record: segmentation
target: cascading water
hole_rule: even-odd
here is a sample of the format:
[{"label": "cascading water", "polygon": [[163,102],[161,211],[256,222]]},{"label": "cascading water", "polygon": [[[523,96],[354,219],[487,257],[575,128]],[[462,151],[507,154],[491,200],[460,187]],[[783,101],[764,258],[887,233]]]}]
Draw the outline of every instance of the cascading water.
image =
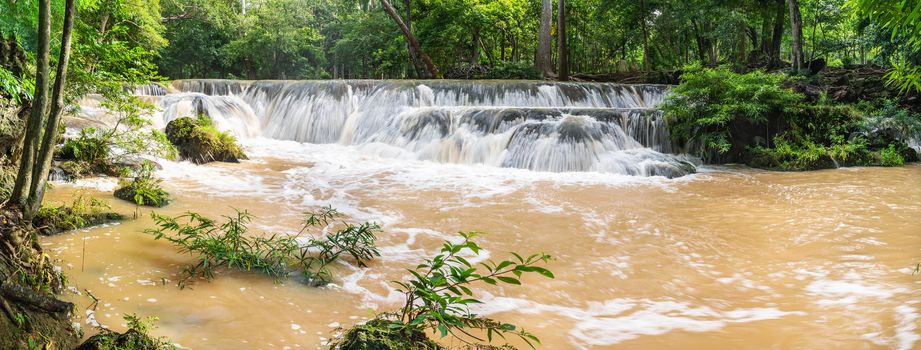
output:
[{"label": "cascading water", "polygon": [[171,82],[164,97],[157,88],[138,89],[138,93],[152,92],[162,111],[154,124],[159,127],[178,117],[206,114],[214,119],[219,128],[234,132],[239,137],[262,137],[311,143],[335,143],[360,146],[366,151],[391,156],[395,149],[403,156],[444,163],[477,164],[554,172],[591,171],[631,175],[677,177],[695,171],[688,157],[669,154],[672,149],[661,113],[655,108],[663,99],[667,87],[656,85],[628,85],[585,83],[554,83],[502,81],[273,81],[184,80]]}]

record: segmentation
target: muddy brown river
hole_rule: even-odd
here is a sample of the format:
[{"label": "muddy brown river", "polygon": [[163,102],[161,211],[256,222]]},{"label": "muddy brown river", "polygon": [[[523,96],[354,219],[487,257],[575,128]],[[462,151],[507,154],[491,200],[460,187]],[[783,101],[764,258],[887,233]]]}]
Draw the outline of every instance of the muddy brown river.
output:
[{"label": "muddy brown river", "polygon": [[[235,207],[255,214],[254,231],[296,233],[303,213],[330,204],[355,221],[377,221],[385,230],[377,240],[383,255],[368,267],[336,266],[334,284],[319,289],[240,271],[220,271],[212,282],[197,280],[182,291],[174,285],[183,268],[194,258],[142,231],[152,226],[148,209],[141,209],[141,218],[42,239],[42,243],[82,294],[67,297],[77,304],[82,328],[91,329],[94,321],[118,330],[125,329],[123,315],[156,316],[160,319],[153,334],[169,338],[185,349],[323,349],[339,327],[348,327],[401,304],[392,282],[406,277],[405,269],[434,254],[444,240],[454,238],[457,230],[486,232],[480,240],[486,258],[502,259],[510,252],[547,252],[554,258],[547,266],[557,278],[526,277],[522,286],[478,287],[474,291],[486,302],[475,312],[522,326],[543,340],[539,349],[913,349],[919,347],[921,276],[912,273],[921,256],[921,165],[892,168],[854,168],[795,173],[770,172],[739,167],[704,167],[696,174],[672,179],[591,172],[558,173],[380,157],[354,146],[322,145],[255,138],[243,142],[252,159],[239,164],[197,165],[165,162],[159,172],[175,202],[155,212],[174,216],[190,210],[213,217],[232,214]],[[64,201],[77,191],[109,200],[115,210],[131,217],[135,207],[110,196],[116,182],[108,178],[56,184],[50,199]],[[86,290],[100,300],[94,311]],[[455,340],[442,339],[444,345],[462,345]]]}]

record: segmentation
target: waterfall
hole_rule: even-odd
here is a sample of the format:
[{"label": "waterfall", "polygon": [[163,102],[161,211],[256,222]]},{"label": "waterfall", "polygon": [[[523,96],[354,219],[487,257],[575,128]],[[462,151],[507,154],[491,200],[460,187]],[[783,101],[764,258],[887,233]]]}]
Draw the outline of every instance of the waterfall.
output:
[{"label": "waterfall", "polygon": [[154,88],[138,89],[138,94],[153,95],[161,109],[153,124],[159,128],[177,117],[205,114],[215,120],[217,126],[244,138],[261,137],[310,143],[336,143],[361,147],[363,151],[390,154],[395,146],[418,159],[445,163],[478,164],[553,172],[592,171],[632,175],[677,177],[695,171],[688,157],[671,155],[672,147],[662,114],[656,107],[664,98],[667,87],[659,85],[636,85],[510,81],[271,81],[181,80],[170,82],[168,94]]}]

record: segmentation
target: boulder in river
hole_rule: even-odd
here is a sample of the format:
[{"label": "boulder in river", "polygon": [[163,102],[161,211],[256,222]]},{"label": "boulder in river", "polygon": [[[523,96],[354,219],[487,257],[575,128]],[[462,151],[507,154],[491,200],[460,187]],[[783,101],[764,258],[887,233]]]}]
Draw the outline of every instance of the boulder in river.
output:
[{"label": "boulder in river", "polygon": [[197,164],[202,164],[214,161],[225,162],[238,162],[242,159],[248,159],[241,148],[237,145],[234,137],[228,133],[219,131],[214,127],[211,119],[205,116],[201,116],[197,119],[186,117],[176,119],[168,123],[165,131],[168,139],[178,150],[180,159],[192,161]]}]

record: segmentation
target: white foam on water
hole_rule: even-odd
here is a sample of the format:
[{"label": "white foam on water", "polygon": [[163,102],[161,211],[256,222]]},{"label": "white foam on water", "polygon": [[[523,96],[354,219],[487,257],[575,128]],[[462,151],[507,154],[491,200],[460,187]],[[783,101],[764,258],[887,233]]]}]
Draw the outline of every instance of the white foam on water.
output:
[{"label": "white foam on water", "polygon": [[526,314],[550,313],[575,320],[576,324],[568,333],[572,342],[580,349],[587,349],[596,346],[607,346],[649,335],[659,335],[678,330],[693,332],[703,332],[719,330],[732,323],[743,323],[782,318],[788,315],[804,315],[803,312],[793,311],[789,312],[771,308],[742,308],[720,311],[707,306],[694,306],[689,303],[669,300],[630,299],[626,298],[589,302],[586,308],[542,304],[519,298],[495,297],[488,295],[480,299],[485,303],[475,305],[470,308],[477,314],[488,315],[503,312],[520,312]]},{"label": "white foam on water", "polygon": [[77,188],[82,188],[91,189],[102,192],[112,192],[119,187],[118,179],[109,177],[91,177],[89,178],[81,178],[72,182],[66,181],[49,181],[54,186],[71,186]]}]

